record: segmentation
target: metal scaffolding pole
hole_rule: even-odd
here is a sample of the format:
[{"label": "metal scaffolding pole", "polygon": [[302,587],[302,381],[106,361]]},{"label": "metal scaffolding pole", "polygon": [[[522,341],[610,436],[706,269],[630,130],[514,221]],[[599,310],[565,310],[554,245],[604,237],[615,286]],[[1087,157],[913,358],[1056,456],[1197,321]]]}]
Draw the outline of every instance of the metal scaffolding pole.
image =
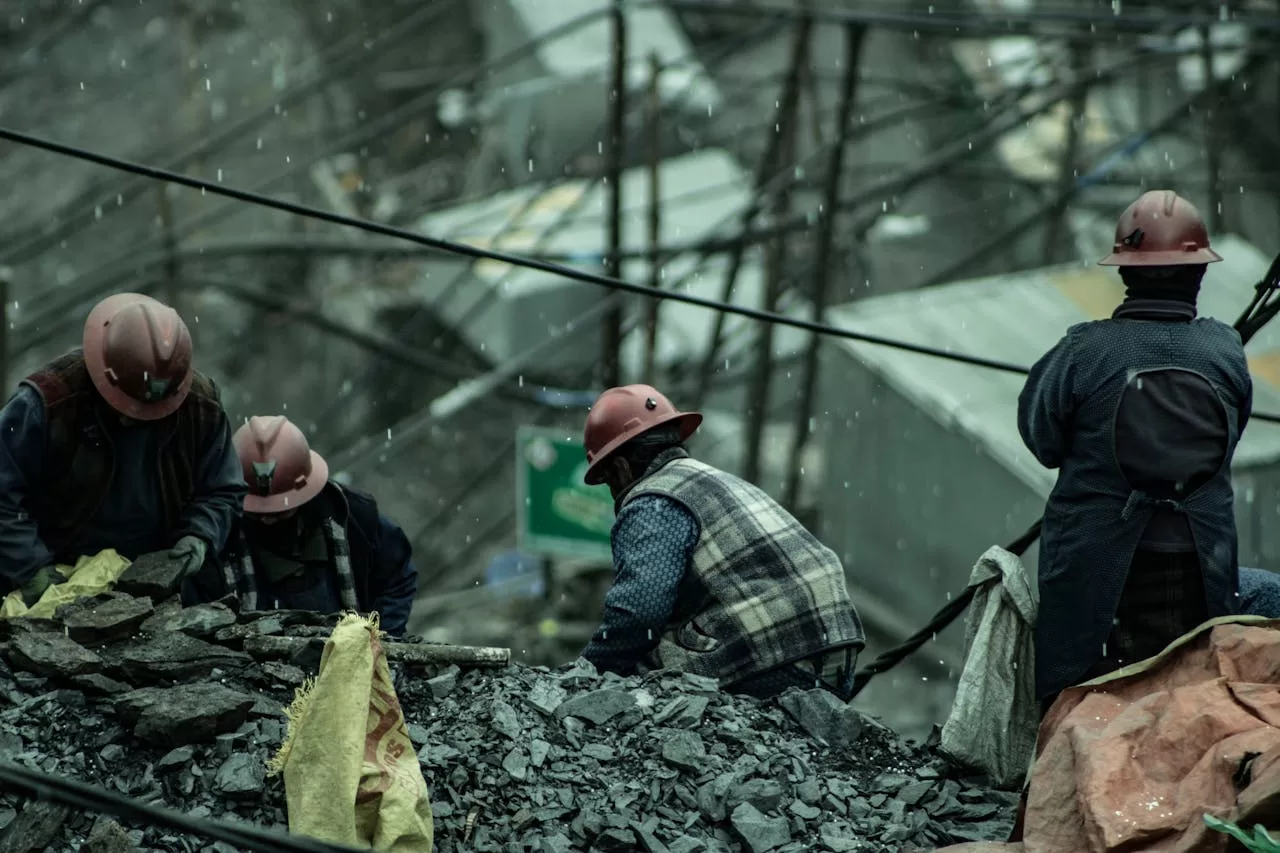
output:
[{"label": "metal scaffolding pole", "polygon": [[[801,71],[808,58],[812,18],[803,14],[798,19],[794,33],[788,72],[776,110],[773,128],[755,175],[753,198],[741,216],[741,230],[748,230],[763,206],[765,189],[771,178],[781,167],[779,153],[782,141],[796,117],[801,79]],[[721,342],[724,334],[725,314],[716,314],[711,337],[698,374],[698,380],[694,397],[694,407],[700,407],[703,403],[718,361]],[[746,246],[740,243],[732,250],[729,267],[717,300],[727,303],[731,301],[742,264]]]},{"label": "metal scaffolding pole", "polygon": [[[647,98],[647,127],[649,164],[648,237],[649,263],[650,267],[649,284],[655,290],[660,289],[662,264],[661,245],[661,166],[662,156],[661,133],[661,101],[660,78],[662,70],[659,56],[654,52],[650,57],[650,82]],[[660,299],[653,298],[647,301],[645,323],[646,335],[642,381],[651,385],[655,382],[656,355],[660,314]]]},{"label": "metal scaffolding pole", "polygon": [[[1047,266],[1071,256],[1068,249],[1075,241],[1063,239],[1067,210],[1071,197],[1070,191],[1076,180],[1082,139],[1086,120],[1088,100],[1090,88],[1079,88],[1069,100],[1066,131],[1055,194],[1056,198],[1045,228],[1043,250],[1043,262]],[[1073,79],[1083,80],[1092,64],[1092,53],[1087,43],[1077,41],[1070,48]]]},{"label": "metal scaffolding pole", "polygon": [[1204,141],[1206,156],[1208,215],[1208,228],[1211,235],[1223,234],[1224,224],[1221,185],[1220,145],[1221,137],[1217,129],[1221,88],[1218,84],[1214,68],[1214,55],[1210,25],[1204,25],[1200,29],[1204,82],[1204,90],[1207,94],[1203,112],[1204,122]]},{"label": "metal scaffolding pole", "polygon": [[[824,322],[826,305],[829,295],[837,208],[844,165],[846,144],[856,99],[858,70],[866,27],[850,23],[845,29],[844,73],[837,112],[836,141],[830,152],[816,253],[816,267],[813,278],[812,306],[811,317],[816,322]],[[802,457],[812,433],[812,417],[818,370],[821,338],[815,334],[810,336],[804,355],[800,391],[793,431],[792,443],[783,494],[783,503],[794,512],[798,504],[802,475]]]},{"label": "metal scaffolding pole", "polygon": [[[612,278],[621,278],[622,208],[621,185],[625,128],[626,102],[626,22],[621,0],[615,0],[611,12],[613,37],[612,84],[610,107],[610,136],[607,148],[608,155],[607,178],[609,210],[605,272]],[[604,322],[600,371],[602,387],[607,388],[621,385],[620,353],[624,305],[620,302],[607,312]]]},{"label": "metal scaffolding pole", "polygon": [[[759,323],[757,327],[756,357],[747,393],[746,413],[747,419],[744,447],[744,479],[758,484],[760,480],[764,432],[769,414],[769,398],[773,368],[774,323]],[[760,309],[774,313],[783,288],[787,256],[787,237],[779,234],[768,244]],[[770,201],[770,218],[776,220],[784,219],[789,215],[792,193],[789,187],[773,195]],[[796,150],[796,121],[788,123],[780,133],[785,133],[780,151],[785,162],[793,158]]]}]

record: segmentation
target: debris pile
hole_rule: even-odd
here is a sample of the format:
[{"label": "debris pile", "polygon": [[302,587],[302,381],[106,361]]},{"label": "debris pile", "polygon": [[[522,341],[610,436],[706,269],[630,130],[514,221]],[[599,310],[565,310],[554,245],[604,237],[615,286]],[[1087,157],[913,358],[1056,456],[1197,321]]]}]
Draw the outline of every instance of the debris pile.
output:
[{"label": "debris pile", "polygon": [[[437,851],[486,853],[644,850],[649,853],[845,851],[931,849],[958,840],[1003,838],[1012,820],[1013,796],[966,785],[926,751],[905,745],[888,730],[818,691],[788,694],[780,705],[727,696],[701,677],[656,674],[632,680],[597,674],[582,663],[558,669],[461,670],[456,666],[399,670],[399,697],[432,795]],[[265,775],[265,763],[280,745],[285,729],[282,708],[317,665],[333,619],[304,612],[239,613],[222,602],[183,609],[174,599],[154,605],[139,586],[64,606],[55,620],[0,620],[0,758],[34,769],[87,781],[144,802],[205,816],[286,827],[283,783]],[[0,792],[0,852],[149,850],[228,853],[231,847],[153,827],[120,825],[113,820]]]}]

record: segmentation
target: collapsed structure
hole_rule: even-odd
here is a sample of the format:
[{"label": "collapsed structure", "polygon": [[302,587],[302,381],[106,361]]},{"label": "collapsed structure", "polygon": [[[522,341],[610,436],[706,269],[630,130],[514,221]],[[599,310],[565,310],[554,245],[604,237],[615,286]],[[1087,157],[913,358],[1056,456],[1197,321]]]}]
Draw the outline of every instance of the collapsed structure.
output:
[{"label": "collapsed structure", "polygon": [[[666,674],[627,679],[599,675],[583,662],[556,670],[521,667],[464,671],[455,664],[430,668],[405,665],[397,677],[400,701],[431,795],[438,852],[644,850],[649,853],[925,850],[954,841],[1004,838],[1011,824],[1016,797],[972,785],[927,749],[905,743],[880,723],[840,704],[824,691],[793,692],[774,704],[722,694],[705,678]],[[334,618],[294,611],[242,612],[223,602],[185,608],[135,572],[124,577],[114,592],[64,605],[53,619],[0,619],[0,759],[49,774],[67,776],[194,816],[242,820],[270,828],[287,826],[283,783],[265,772],[285,733],[284,709],[298,686],[315,673]],[[0,790],[0,851],[229,851],[234,848],[154,827],[128,825]]]}]

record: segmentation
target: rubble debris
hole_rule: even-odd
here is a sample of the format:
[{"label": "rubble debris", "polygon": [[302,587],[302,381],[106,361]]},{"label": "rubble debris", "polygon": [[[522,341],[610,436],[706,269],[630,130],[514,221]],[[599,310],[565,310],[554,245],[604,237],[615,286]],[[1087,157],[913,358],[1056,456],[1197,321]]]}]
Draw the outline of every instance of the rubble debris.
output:
[{"label": "rubble debris", "polygon": [[[648,853],[768,853],[893,851],[1007,837],[1017,797],[969,785],[926,749],[905,744],[886,728],[816,691],[792,692],[777,704],[726,695],[704,677],[657,673],[631,679],[598,674],[585,662],[562,668],[464,668],[447,661],[428,668],[407,663],[398,683],[399,699],[431,793],[438,853],[641,851]],[[284,736],[283,713],[297,684],[316,673],[298,663],[297,645],[312,650],[337,617],[237,612],[224,606],[181,609],[172,601],[159,601],[130,636],[120,636],[103,615],[144,612],[147,605],[118,593],[60,610],[60,615],[94,613],[103,632],[79,644],[57,621],[35,620],[4,626],[0,646],[0,759],[85,781],[195,816],[243,820],[265,827],[287,827],[283,782],[263,772]],[[0,851],[200,851],[224,849],[203,839],[179,837],[169,830],[58,810],[0,790]],[[440,647],[408,640],[394,644],[434,653]]]},{"label": "rubble debris", "polygon": [[125,569],[115,586],[117,592],[132,596],[160,601],[171,597],[179,585],[184,569],[182,561],[170,559],[166,551],[141,555]]},{"label": "rubble debris", "polygon": [[152,603],[147,599],[141,599],[126,595],[109,594],[96,599],[82,598],[59,609],[58,618],[66,630],[67,636],[79,643],[106,642],[131,636],[135,631],[153,612]]},{"label": "rubble debris", "polygon": [[212,740],[216,735],[237,730],[246,720],[250,710],[258,699],[254,696],[214,683],[195,683],[164,688],[154,687],[135,690],[119,698],[117,708],[123,720],[134,726],[133,733],[141,740],[163,746],[175,747]]}]

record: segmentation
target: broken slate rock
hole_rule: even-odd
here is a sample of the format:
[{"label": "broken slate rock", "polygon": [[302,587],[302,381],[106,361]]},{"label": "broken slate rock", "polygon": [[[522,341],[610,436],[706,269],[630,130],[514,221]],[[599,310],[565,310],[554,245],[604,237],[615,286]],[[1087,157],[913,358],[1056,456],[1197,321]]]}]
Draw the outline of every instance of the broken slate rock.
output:
[{"label": "broken slate rock", "polygon": [[813,689],[805,691],[789,691],[778,700],[783,707],[810,736],[836,748],[848,748],[856,742],[864,730],[866,722],[862,714],[844,703],[826,689]]},{"label": "broken slate rock", "polygon": [[523,731],[523,727],[515,710],[510,704],[500,699],[496,699],[492,702],[490,710],[492,726],[496,731],[513,740],[519,739]]},{"label": "broken slate rock", "polygon": [[123,828],[115,820],[106,819],[97,822],[87,838],[83,849],[84,853],[134,853],[139,849]]},{"label": "broken slate rock", "polygon": [[288,686],[300,686],[306,681],[307,675],[300,667],[278,661],[266,661],[261,664],[262,671],[273,680]]},{"label": "broken slate rock", "polygon": [[583,719],[598,726],[602,725],[614,717],[634,707],[637,703],[635,696],[628,692],[614,689],[600,689],[577,695],[561,703],[556,710],[556,716],[562,719],[567,716]]},{"label": "broken slate rock", "polygon": [[95,671],[103,667],[103,661],[98,655],[86,649],[70,638],[60,633],[23,634],[12,641],[9,655],[14,664],[42,676],[67,678]]},{"label": "broken slate rock", "polygon": [[261,761],[249,754],[239,753],[230,756],[218,769],[215,778],[215,786],[218,791],[233,799],[253,798],[259,795],[265,787],[265,768]]},{"label": "broken slate rock", "polygon": [[164,688],[144,688],[124,695],[117,701],[117,708],[123,719],[134,727],[134,734],[143,740],[170,748],[211,741],[219,734],[236,731],[245,721],[258,698],[215,683],[197,683]]},{"label": "broken slate rock", "polygon": [[791,839],[790,823],[784,817],[768,817],[746,802],[734,809],[730,819],[733,830],[752,853],[766,853],[787,844]]},{"label": "broken slate rock", "polygon": [[167,552],[157,552],[142,555],[124,571],[116,585],[116,591],[133,596],[151,598],[154,602],[166,599],[178,589],[184,568],[183,563],[168,558]]},{"label": "broken slate rock", "polygon": [[150,600],[117,593],[112,593],[95,598],[80,598],[58,609],[58,617],[71,639],[81,643],[109,642],[131,636],[154,610]]},{"label": "broken slate rock", "polygon": [[427,685],[431,698],[438,700],[446,698],[456,689],[458,677],[461,671],[457,665],[451,665],[435,676],[427,680]]},{"label": "broken slate rock", "polygon": [[697,733],[686,731],[680,731],[671,735],[662,745],[661,752],[663,759],[674,766],[687,770],[695,770],[700,769],[706,758],[706,748],[701,738]]},{"label": "broken slate rock", "polygon": [[776,810],[780,807],[785,795],[782,786],[777,782],[771,779],[753,779],[734,787],[728,793],[726,800],[727,809],[734,810],[740,803],[748,803],[762,812],[771,812]]},{"label": "broken slate rock", "polygon": [[98,673],[90,673],[83,675],[79,675],[72,678],[71,683],[88,693],[99,695],[118,695],[134,689],[129,685]]},{"label": "broken slate rock", "polygon": [[214,602],[189,607],[158,612],[141,625],[142,629],[148,633],[179,632],[206,639],[214,635],[220,630],[236,624],[236,615],[226,605]]},{"label": "broken slate rock", "polygon": [[0,853],[32,853],[46,850],[53,839],[61,830],[70,813],[69,807],[47,801],[29,800],[22,809],[17,817],[0,838]]},{"label": "broken slate rock", "polygon": [[208,677],[214,669],[233,670],[247,667],[253,661],[247,654],[230,650],[178,632],[165,632],[136,643],[125,649],[121,656],[122,666],[130,679],[142,683],[152,683],[159,680],[177,681]]}]

